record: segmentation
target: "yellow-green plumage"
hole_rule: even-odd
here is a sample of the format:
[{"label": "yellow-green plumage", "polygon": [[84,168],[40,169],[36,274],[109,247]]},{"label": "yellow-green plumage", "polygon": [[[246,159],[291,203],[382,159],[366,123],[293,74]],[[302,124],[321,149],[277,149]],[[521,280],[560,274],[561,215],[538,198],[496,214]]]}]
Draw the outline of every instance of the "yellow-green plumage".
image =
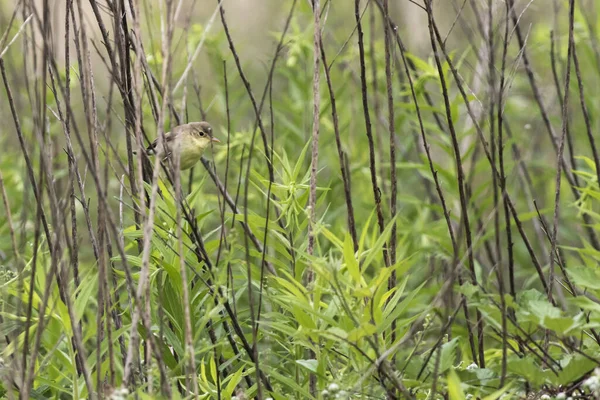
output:
[{"label": "yellow-green plumage", "polygon": [[[163,142],[159,138],[150,145],[147,150],[147,154],[153,154],[162,153],[164,159],[171,158],[174,163],[177,152],[179,153],[180,170],[186,170],[193,167],[200,159],[206,148],[210,147],[213,142],[221,142],[212,135],[212,128],[206,121],[194,122],[178,126],[172,129],[172,131],[165,133]],[[162,151],[163,147],[166,142],[166,148]]]}]

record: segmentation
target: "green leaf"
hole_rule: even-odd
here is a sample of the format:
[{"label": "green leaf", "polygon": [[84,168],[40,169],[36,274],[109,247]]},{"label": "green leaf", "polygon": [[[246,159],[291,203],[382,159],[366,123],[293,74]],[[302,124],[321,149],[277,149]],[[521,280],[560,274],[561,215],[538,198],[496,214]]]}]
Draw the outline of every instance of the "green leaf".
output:
[{"label": "green leaf", "polygon": [[496,400],[509,391],[512,385],[513,384],[510,384],[506,385],[502,388],[487,396],[482,399],[484,400]]},{"label": "green leaf", "polygon": [[568,299],[568,302],[584,310],[589,311],[600,314],[600,304],[597,303],[586,297],[580,296],[578,297]]},{"label": "green leaf", "polygon": [[379,236],[375,243],[371,248],[363,264],[365,268],[370,265],[373,260],[379,255],[381,255],[382,250],[385,243],[389,237],[391,230],[399,216],[397,213],[389,222],[385,229]]},{"label": "green leaf", "polygon": [[230,398],[232,395],[235,389],[241,380],[244,369],[242,368],[238,368],[238,370],[232,375],[230,374],[226,379],[225,383],[229,380],[226,387],[225,386],[224,393],[223,393],[225,398]]},{"label": "green leaf", "polygon": [[[399,285],[397,283],[396,287],[386,293],[386,296],[379,301],[375,303],[379,308],[384,309],[383,316],[388,316],[394,309],[400,300],[400,299],[404,293],[405,288],[408,281],[408,277],[405,277]],[[387,300],[393,293],[393,297],[388,301]]]},{"label": "green leaf", "polygon": [[296,363],[307,369],[312,372],[316,373],[317,371],[318,365],[318,361],[315,359],[302,359],[300,360],[296,360]]},{"label": "green leaf", "polygon": [[449,400],[466,400],[464,393],[461,387],[461,383],[457,375],[454,370],[450,370],[447,379],[448,390]]},{"label": "green leaf", "polygon": [[355,342],[364,337],[369,335],[373,335],[377,330],[376,326],[370,323],[366,323],[361,326],[351,331],[348,335],[348,340],[352,342]]},{"label": "green leaf", "polygon": [[489,369],[485,368],[475,368],[471,369],[467,369],[457,372],[457,373],[463,382],[469,382],[471,386],[483,386],[494,387],[498,385],[497,374],[493,371]]},{"label": "green leaf", "polygon": [[312,142],[308,141],[302,150],[300,154],[297,159],[296,165],[294,167],[291,178],[293,181],[297,181],[304,161],[306,156],[306,153],[311,143]]},{"label": "green leaf", "polygon": [[600,290],[600,273],[595,269],[590,268],[585,266],[571,266],[566,270],[575,285],[594,290]]},{"label": "green leaf", "polygon": [[553,318],[557,318],[561,317],[561,310],[551,304],[547,301],[543,300],[532,300],[527,304],[529,312],[536,316],[541,320],[547,317]]},{"label": "green leaf", "polygon": [[545,381],[546,377],[541,367],[534,361],[530,357],[520,358],[515,357],[511,357],[508,361],[507,366],[508,371],[512,373],[522,377],[535,387],[541,386]]},{"label": "green leaf", "polygon": [[299,398],[307,399],[311,399],[313,398],[309,392],[302,386],[297,384],[293,378],[290,378],[287,373],[285,374],[280,373],[277,368],[268,368],[268,376],[272,376],[275,380],[281,383],[283,387],[290,391],[295,391],[299,393]]},{"label": "green leaf", "polygon": [[545,317],[540,324],[544,327],[553,331],[559,335],[563,335],[573,331],[576,328],[580,327],[583,323],[582,314],[579,314],[573,317],[569,316],[563,317]]},{"label": "green leaf", "polygon": [[456,359],[456,350],[458,346],[458,338],[454,338],[449,342],[442,345],[440,360],[439,373],[444,373],[452,367],[454,366]]},{"label": "green leaf", "polygon": [[410,292],[407,296],[385,319],[383,323],[379,325],[378,330],[380,333],[389,328],[394,320],[397,320],[406,309],[415,296],[419,293],[426,283],[427,282],[423,282],[420,286]]},{"label": "green leaf", "polygon": [[84,316],[85,311],[88,307],[90,300],[93,296],[97,295],[97,282],[98,274],[90,274],[85,277],[86,278],[81,280],[81,285],[77,288],[76,295],[73,302],[75,311],[76,319],[80,319]]},{"label": "green leaf", "polygon": [[596,169],[596,165],[594,161],[588,157],[584,156],[576,156],[575,159],[582,160],[583,160],[588,167],[593,171],[597,170]]},{"label": "green leaf", "polygon": [[214,357],[210,357],[209,360],[209,366],[211,377],[215,383],[218,381],[216,364],[215,361]]},{"label": "green leaf", "polygon": [[331,243],[340,249],[343,249],[344,245],[342,241],[341,240],[337,238],[335,234],[325,227],[324,226],[319,228],[319,232],[324,235],[327,239],[331,241]]},{"label": "green leaf", "polygon": [[437,74],[437,69],[432,66],[427,62],[418,57],[407,52],[405,54],[408,59],[414,64],[417,69],[425,73],[432,74]]},{"label": "green leaf", "polygon": [[359,253],[360,255],[363,251],[365,244],[366,239],[369,231],[370,225],[376,210],[374,208],[369,215],[369,216],[365,222],[363,228],[359,241]]},{"label": "green leaf", "polygon": [[308,313],[307,313],[299,307],[294,305],[292,307],[292,311],[298,323],[303,327],[310,329],[316,329],[316,326],[313,320]]},{"label": "green leaf", "polygon": [[359,285],[363,283],[361,277],[360,269],[359,268],[359,264],[355,257],[354,253],[354,249],[352,240],[349,234],[346,234],[344,242],[344,259],[350,275],[354,281]]},{"label": "green leaf", "polygon": [[[142,261],[141,257],[130,255],[126,255],[126,259],[130,266],[141,267],[142,265]],[[110,260],[114,262],[121,262],[122,260],[120,256],[115,256],[110,259]]]},{"label": "green leaf", "polygon": [[566,385],[571,383],[577,381],[594,369],[597,365],[595,362],[583,356],[583,355],[576,354],[574,355],[566,355],[564,359],[560,361],[562,368],[559,372],[556,382],[559,385]]}]

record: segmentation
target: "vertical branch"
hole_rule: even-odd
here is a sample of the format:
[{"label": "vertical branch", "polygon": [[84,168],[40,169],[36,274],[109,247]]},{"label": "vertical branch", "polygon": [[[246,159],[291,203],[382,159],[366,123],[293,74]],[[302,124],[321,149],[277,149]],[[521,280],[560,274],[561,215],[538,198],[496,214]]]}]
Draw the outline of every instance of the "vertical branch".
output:
[{"label": "vertical branch", "polygon": [[[308,253],[313,256],[315,239],[314,234],[314,229],[316,210],[316,193],[317,181],[318,157],[319,120],[320,106],[320,47],[321,43],[320,36],[320,0],[312,0],[313,4],[314,26],[314,30],[313,55],[314,59],[313,64],[313,111],[312,134],[312,144],[310,177],[309,200],[308,248]],[[313,282],[313,271],[310,269],[307,276],[307,283]]]},{"label": "vertical branch", "polygon": [[219,8],[222,23],[228,42],[231,51],[239,74],[252,104],[257,120],[258,127],[260,131],[265,151],[265,155],[267,158],[267,164],[269,171],[269,176],[271,181],[274,181],[274,173],[272,164],[272,160],[268,158],[270,153],[268,150],[268,142],[265,129],[260,114],[261,111],[257,103],[248,80],[242,69],[240,60],[232,39],[225,17],[225,12],[222,0],[217,0]]},{"label": "vertical branch", "polygon": [[[468,97],[457,70],[447,52],[443,41],[434,20],[432,18],[433,29],[440,45],[441,52],[444,56],[450,70],[451,71],[466,108],[466,110],[473,122],[487,159],[493,172],[498,175],[499,174],[492,160],[489,149],[481,128],[475,115],[470,105]],[[510,196],[506,192],[507,201],[513,218],[520,235],[527,249],[535,268],[539,278],[545,290],[547,286],[544,273],[531,244],[525,232]]]},{"label": "vertical branch", "polygon": [[[307,251],[310,256],[314,255],[315,235],[316,197],[317,181],[318,159],[319,147],[318,147],[320,124],[320,64],[321,48],[320,13],[320,0],[312,0],[313,6],[314,25],[313,46],[313,112],[312,135],[312,145],[309,194],[309,202],[308,247]],[[309,391],[313,397],[317,397],[317,377],[313,372],[309,376]],[[309,288],[314,283],[314,272],[309,264],[306,279]],[[314,350],[310,350],[310,354],[311,358],[315,358],[316,354]]]},{"label": "vertical branch", "polygon": [[[391,59],[390,53],[392,48],[391,28],[390,24],[384,23],[385,41],[385,65],[388,113],[389,146],[390,150],[390,177],[391,183],[390,210],[391,214],[390,218],[394,221],[396,213],[397,191],[396,166],[395,129],[394,104],[392,82]],[[394,222],[392,228],[389,242],[390,260],[390,266],[396,263],[396,223]],[[384,20],[387,21],[389,17],[389,9],[388,0],[383,0]],[[395,287],[396,275],[394,270],[389,279],[389,288]],[[394,339],[394,334],[392,334],[392,342]]]},{"label": "vertical branch", "polygon": [[[143,84],[142,65],[143,52],[141,50],[141,35],[139,5],[139,0],[129,1],[133,25],[134,36],[137,42],[134,46],[138,49],[134,63],[134,73],[132,78],[130,71],[130,64],[122,65],[121,77],[128,77],[120,81],[129,89],[128,93],[122,93],[123,102],[129,101],[133,108],[133,115],[129,117],[126,111],[126,130],[133,123],[135,144],[137,149],[137,156],[135,161],[133,156],[131,135],[126,133],[126,141],[128,157],[128,175],[134,207],[134,218],[137,228],[147,219],[145,190],[144,185],[145,168],[148,163],[144,158],[145,154],[142,131],[142,101],[143,95],[142,88]],[[129,60],[129,49],[126,44],[128,31],[119,28],[122,26],[127,27],[126,14],[124,8],[124,2],[115,2],[119,8],[123,8],[121,22],[115,15],[115,25],[117,32],[117,46],[120,52],[122,60]],[[161,373],[161,387],[165,388],[168,384]],[[142,251],[142,241],[138,241],[138,251]],[[113,77],[118,72],[114,71]],[[139,361],[139,349],[137,357]]]},{"label": "vertical branch", "polygon": [[[293,0],[292,5],[285,24],[284,30],[276,49],[269,73],[269,77],[262,96],[260,103],[257,102],[248,79],[243,71],[239,57],[233,42],[225,16],[225,11],[222,0],[217,0],[222,24],[224,29],[228,44],[234,59],[237,69],[253,108],[256,119],[256,123],[259,129],[262,140],[269,173],[269,180],[275,183],[275,177],[273,167],[273,161],[270,157],[271,153],[268,148],[268,139],[261,115],[262,109],[269,85],[272,79],[277,59],[284,44],[284,39],[290,24],[297,0]],[[286,235],[290,243],[288,250],[292,258],[293,267],[295,264],[295,252],[293,246],[293,237],[290,231]],[[276,207],[277,221],[281,228],[285,230],[285,220]],[[256,238],[252,236],[252,240],[260,251],[262,251],[260,244]],[[215,179],[216,175],[209,169],[209,173],[218,186],[223,186]],[[274,274],[277,274],[270,263],[266,263],[267,269]],[[229,201],[228,196],[220,190],[225,196],[225,200],[232,206],[233,203]],[[277,201],[277,197],[272,193],[273,200]],[[203,164],[207,165],[204,159]]]},{"label": "vertical branch", "polygon": [[[271,198],[271,194],[273,182],[270,181],[268,186],[267,195],[266,213],[265,220],[263,242],[263,249],[261,257],[261,271],[259,289],[258,308],[256,321],[253,327],[253,338],[258,337],[258,333],[260,326],[259,322],[260,322],[263,300],[264,286],[265,262],[267,247],[267,243],[269,231],[268,227],[270,220]],[[274,119],[272,92],[273,85],[269,83],[269,104],[271,131],[271,141],[270,145],[271,151],[273,153],[274,149],[275,124]],[[271,153],[270,157],[274,157]]]},{"label": "vertical branch", "polygon": [[[563,107],[563,95],[559,76],[555,47],[560,44],[559,40],[554,31],[550,31],[550,61],[553,78],[559,105],[561,112]],[[577,169],[577,163],[575,157],[575,153],[573,139],[573,135],[570,130],[569,121],[567,121],[566,132],[566,142],[570,164],[573,169]],[[580,186],[579,178],[577,174],[573,174],[573,180],[576,186]]]},{"label": "vertical branch", "polygon": [[551,240],[550,260],[548,276],[547,296],[551,303],[553,298],[554,279],[555,253],[557,246],[557,234],[560,209],[560,203],[561,181],[563,164],[562,163],[568,122],[570,78],[571,72],[571,58],[573,54],[575,44],[574,41],[574,20],[575,0],[569,0],[569,35],[567,61],[565,79],[565,85],[562,112],[562,131],[558,146],[555,186],[555,199]]},{"label": "vertical branch", "polygon": [[[107,221],[113,237],[115,238],[120,258],[120,262],[125,273],[126,281],[128,290],[132,297],[136,298],[136,291],[133,285],[131,270],[128,263],[124,247],[122,233],[118,229],[111,209],[107,203],[107,196],[103,191],[97,171],[93,168],[93,164],[89,155],[82,137],[76,125],[76,119],[73,109],[67,104],[67,111],[72,122],[72,129],[74,133],[81,150],[81,153],[90,172],[97,189],[100,192],[97,200],[104,203],[105,210],[107,214]],[[161,389],[164,395],[170,395],[170,387],[166,382],[166,371],[165,366],[162,361],[162,354],[156,345],[152,349],[157,360],[157,364],[161,377]],[[137,327],[137,323],[141,317],[146,329],[150,330],[150,316],[138,313],[139,307],[135,307],[133,318],[137,321],[132,325]],[[131,365],[132,355],[129,350],[125,359],[125,370],[130,374],[124,374],[126,377],[125,382],[131,375]],[[51,67],[55,76],[59,74],[57,65],[51,57]],[[60,86],[61,92],[64,98],[66,92],[64,87]],[[150,335],[146,338],[150,342],[154,341],[154,336]],[[42,221],[45,228],[48,226],[43,218]],[[26,150],[25,151],[25,157],[29,160]],[[3,64],[0,61],[0,71]]]},{"label": "vertical branch", "polygon": [[585,22],[588,32],[588,37],[591,42],[591,46],[593,51],[596,64],[596,69],[600,74],[600,45],[598,39],[597,21],[593,17],[598,15],[597,3],[593,1],[588,4],[591,4],[591,10],[585,10],[581,13]]},{"label": "vertical branch", "polygon": [[5,189],[4,180],[1,170],[0,171],[0,194],[2,198],[2,202],[5,208],[6,220],[8,226],[11,239],[11,243],[15,258],[20,269],[22,262],[17,243],[16,238],[15,232],[12,220],[11,210],[7,194]]},{"label": "vertical branch", "polygon": [[[75,204],[75,197],[74,178],[76,165],[73,153],[68,151],[68,165],[69,177],[71,182],[70,191],[71,230],[73,246],[71,261],[76,289],[79,285],[79,273],[77,220]],[[67,5],[65,11],[65,85],[67,97],[65,99],[66,102],[70,102],[70,31],[69,16],[72,5],[72,0],[70,0]],[[70,135],[70,118],[61,118],[64,122],[64,131]],[[56,93],[54,97],[58,98]],[[93,247],[96,248],[95,242]]]},{"label": "vertical branch", "polygon": [[[136,224],[146,219],[146,198],[143,194],[144,190],[143,184],[144,180],[144,158],[145,148],[142,133],[142,88],[143,84],[142,69],[142,53],[139,49],[135,59],[134,66],[133,82],[134,118],[134,136],[136,140],[137,156],[136,165],[132,160],[128,163],[129,171],[130,184],[132,188],[132,197],[139,202],[135,212],[136,220]],[[139,18],[139,0],[134,0],[129,4],[132,9],[134,34],[137,40],[141,41],[141,30]],[[134,164],[136,167],[137,177],[133,174]],[[136,48],[141,49],[141,42],[138,42]]]},{"label": "vertical branch", "polygon": [[[366,79],[365,53],[364,44],[364,35],[361,21],[360,4],[360,0],[355,0],[355,18],[357,26],[360,66],[360,74],[363,112],[365,121],[365,126],[369,149],[369,165],[373,194],[376,205],[376,209],[378,225],[381,233],[384,231],[384,220],[381,203],[381,191],[377,183],[377,178],[374,143],[373,139],[371,121],[368,102],[368,91]],[[390,266],[387,251],[387,246],[383,247],[383,257],[386,266]]]},{"label": "vertical branch", "polygon": [[[457,268],[459,263],[459,249],[450,215],[450,211],[446,203],[437,171],[434,166],[434,164],[426,134],[425,127],[415,88],[410,70],[412,67],[409,59],[407,59],[404,46],[399,35],[397,33],[396,36],[405,72],[409,85],[418,121],[425,154],[427,159],[430,172],[435,184],[436,191],[439,198],[451,242],[453,253],[453,258],[452,265],[445,284],[446,289],[440,292],[447,296],[446,292],[450,293],[456,277],[460,286],[464,282]],[[473,359],[476,360],[477,356],[470,316],[465,295],[462,293],[460,305],[457,309],[462,306],[465,316],[468,335],[471,352]],[[427,96],[425,96],[428,104],[431,104]],[[391,19],[388,23],[392,24]]]},{"label": "vertical branch", "polygon": [[[81,90],[86,120],[91,159],[92,165],[88,166],[100,175],[100,167],[98,150],[99,144],[97,133],[97,117],[93,75],[88,45],[88,41],[81,0],[77,0],[77,6],[79,21],[79,32],[75,32],[75,36],[80,35],[79,44],[76,48],[81,82]],[[101,344],[103,340],[103,324],[102,320],[104,316],[105,302],[104,284],[106,267],[105,258],[105,234],[106,229],[105,216],[105,203],[99,200],[97,209],[98,271],[98,311],[96,317],[96,323],[98,331],[98,336],[96,344],[96,378],[97,390],[101,397],[102,361]],[[99,198],[103,192],[100,179],[96,183],[96,191]],[[71,17],[75,20],[74,12]]]},{"label": "vertical branch", "polygon": [[330,68],[328,65],[323,45],[321,39],[320,51],[328,89],[331,105],[331,110],[338,157],[344,190],[344,194],[347,210],[347,217],[348,229],[353,242],[354,251],[358,251],[358,243],[355,220],[350,183],[350,170],[345,160],[345,154],[342,148],[339,125],[339,121],[337,109],[337,105],[332,83],[330,73]]},{"label": "vertical branch", "polygon": [[[259,362],[257,342],[255,326],[257,322],[254,306],[254,302],[250,255],[248,234],[244,236],[245,254],[245,261],[247,281],[248,301],[248,305],[252,330],[252,344],[251,348],[246,342],[246,350],[255,364],[255,371],[257,382],[257,390],[259,399],[263,398],[262,394],[261,373]],[[248,202],[249,178],[251,171],[252,158],[254,151],[257,127],[255,126],[253,131],[247,164],[244,188],[244,223],[248,225]],[[244,172],[240,168],[240,175]],[[235,320],[232,314],[232,320]]]},{"label": "vertical branch", "polygon": [[[50,257],[50,270],[47,271],[43,299],[37,310],[40,315],[45,315],[47,305],[50,297],[52,280],[56,278],[60,299],[66,305],[73,334],[70,338],[72,347],[75,354],[77,373],[83,375],[88,392],[92,396],[93,389],[88,368],[85,362],[85,353],[79,327],[72,308],[67,283],[60,275],[59,266],[65,264],[59,260],[63,251],[61,232],[67,219],[63,212],[64,208],[57,198],[55,187],[55,175],[53,174],[51,158],[51,138],[46,128],[46,106],[42,104],[46,97],[48,87],[47,82],[47,68],[51,59],[50,39],[51,31],[48,1],[43,1],[43,20],[36,14],[36,19],[40,28],[45,34],[46,38],[43,42],[42,79],[41,91],[36,98],[36,103],[41,108],[41,117],[37,115],[40,110],[36,110],[35,116],[39,117],[36,121],[35,134],[40,151],[40,178],[37,186],[33,174],[33,168],[25,146],[23,134],[6,74],[3,60],[0,57],[0,68],[17,134],[26,163],[27,169],[37,202],[36,235],[33,265],[30,277],[30,290],[25,329],[25,343],[23,349],[23,357],[21,382],[23,398],[28,398],[29,391],[32,389],[35,376],[34,370],[41,343],[41,339],[45,324],[44,317],[38,320],[35,340],[28,369],[27,370],[26,358],[28,350],[28,332],[32,314],[32,298],[36,277],[35,269],[40,220],[43,225]],[[47,191],[52,220],[53,234],[50,235],[43,208],[43,194],[42,189],[44,185]],[[46,185],[42,184],[45,176]]]},{"label": "vertical branch", "polygon": [[[457,174],[461,212],[461,219],[464,225],[466,241],[466,248],[471,281],[477,287],[477,279],[475,271],[473,252],[473,246],[469,220],[467,196],[465,192],[465,181],[464,170],[462,164],[461,153],[456,132],[452,118],[451,107],[448,90],[438,50],[434,28],[434,22],[432,4],[432,0],[427,0],[426,3],[431,44],[439,76],[442,93],[444,100],[447,121],[449,128],[454,154],[456,170]],[[479,342],[479,364],[480,368],[485,368],[483,341],[483,319],[479,310],[477,310],[478,344]],[[443,47],[443,40],[439,43]],[[472,122],[477,123],[474,117]],[[476,357],[473,361],[477,362]]]},{"label": "vertical branch", "polygon": [[[503,103],[503,98],[505,86],[505,82],[506,60],[509,42],[509,7],[506,2],[505,27],[503,42],[502,64],[501,69],[500,86],[498,92],[497,116],[498,130],[498,154],[500,174],[500,185],[502,196],[505,220],[506,242],[508,257],[508,271],[509,269],[511,296],[516,296],[514,285],[514,262],[511,223],[510,213],[508,205],[504,159],[503,114],[504,110]],[[500,247],[498,244],[498,265],[497,270],[499,293],[500,291],[500,303],[502,318],[502,357],[500,387],[502,387],[506,379],[507,369],[507,313],[505,297],[504,274],[504,265],[502,262]],[[498,204],[496,203],[495,217],[499,216]],[[498,243],[500,242],[498,229],[497,227]],[[491,126],[494,126],[494,121],[490,120]],[[493,53],[493,47],[489,48]],[[490,28],[494,25],[490,24]]]},{"label": "vertical branch", "polygon": [[[227,142],[226,164],[225,169],[225,174],[223,186],[227,192],[230,163],[231,135],[231,119],[230,112],[229,91],[229,87],[227,75],[227,68],[226,61],[223,59],[223,83],[224,87],[226,116]],[[225,234],[226,230],[225,217],[226,201],[223,201],[219,211],[220,211],[221,223],[220,236],[215,265],[219,266],[223,244],[229,250]]]},{"label": "vertical branch", "polygon": [[[35,178],[31,159],[24,140],[19,119],[18,119],[12,93],[6,73],[4,60],[0,57],[0,70],[5,88],[7,97],[20,146],[27,170],[27,176],[31,185],[37,204],[36,218],[35,222],[34,251],[30,276],[36,277],[37,263],[38,244],[41,224],[48,242],[51,241],[50,233],[40,197],[41,192]],[[25,385],[27,376],[27,355],[29,350],[30,330],[33,304],[34,284],[34,279],[30,279],[30,285],[28,293],[26,314],[24,328],[24,339],[21,367],[21,382]],[[28,390],[27,385],[24,389]]]},{"label": "vertical branch", "polygon": [[[371,67],[371,72],[372,88],[373,92],[372,97],[373,105],[373,109],[375,116],[381,115],[380,98],[378,94],[379,85],[377,76],[378,68],[375,47],[376,28],[375,11],[375,1],[369,1],[369,50],[369,55]],[[379,124],[376,122],[373,127],[373,130],[376,141],[376,149],[379,160],[383,160],[383,148],[382,136],[378,128]],[[387,189],[384,181],[382,183],[382,196],[384,199],[387,195]],[[385,176],[383,169],[383,162],[380,162],[380,169],[379,173],[381,177]],[[384,25],[386,25],[385,20],[384,21]]]},{"label": "vertical branch", "polygon": [[[595,165],[596,166],[595,170],[598,184],[600,185],[600,159],[598,153],[592,128],[591,120],[585,99],[584,88],[584,83],[581,74],[579,62],[576,49],[576,45],[573,41],[571,52],[572,51],[573,62],[575,69],[579,92],[579,98],[587,135]],[[573,33],[569,31],[569,35],[573,35]],[[571,45],[570,41],[568,45]]]},{"label": "vertical branch", "polygon": [[[495,95],[496,85],[495,62],[494,36],[493,27],[493,0],[488,0],[487,9],[488,7],[487,25],[483,28],[483,33],[487,38],[488,75],[489,93],[489,107],[488,111],[492,163],[496,168],[496,157],[495,116],[494,112],[496,99]],[[502,257],[500,235],[500,215],[498,211],[499,194],[498,192],[499,186],[497,183],[498,177],[492,170],[492,179],[494,214],[495,255],[497,262],[496,270],[499,271],[502,261]],[[473,165],[472,173],[475,169],[475,164]],[[498,279],[501,279],[500,274]]]},{"label": "vertical branch", "polygon": [[[535,99],[552,144],[557,154],[560,142],[551,124],[549,115],[543,102],[540,90],[537,83],[531,64],[529,60],[524,38],[519,25],[519,19],[515,7],[515,0],[507,0],[510,6],[511,16],[519,46],[522,53],[523,63]],[[559,160],[562,164],[562,169],[569,184],[573,195],[576,201],[580,200],[580,195],[578,191],[575,176],[570,169],[574,167],[568,164],[562,156]],[[584,228],[594,249],[600,249],[600,242],[595,231],[592,227],[592,222],[589,214],[583,212],[582,217],[584,224]]]},{"label": "vertical branch", "polygon": [[185,257],[183,244],[182,213],[182,205],[184,200],[181,185],[180,156],[180,151],[174,151],[174,172],[176,196],[176,218],[178,246],[177,251],[179,258],[182,287],[184,318],[185,361],[185,374],[186,388],[188,392],[194,393],[194,397],[198,398],[198,386],[195,361],[195,353],[193,344],[189,293],[188,284],[187,267],[185,263]]},{"label": "vertical branch", "polygon": [[[390,162],[390,217],[393,222],[389,242],[389,266],[396,264],[396,251],[397,229],[395,219],[396,215],[397,191],[396,164],[395,129],[394,104],[392,82],[391,51],[393,46],[391,34],[391,28],[390,24],[384,22],[389,19],[389,7],[388,0],[383,0],[384,24],[383,22],[384,34],[385,58],[386,90],[387,95],[389,140]],[[388,280],[388,289],[391,290],[396,286],[396,271],[393,269]],[[396,338],[396,320],[394,319],[390,327],[391,332],[390,339],[391,343],[395,342]]]},{"label": "vertical branch", "polygon": [[[143,297],[148,285],[151,242],[154,231],[154,220],[158,190],[158,178],[164,145],[159,147],[154,161],[148,214],[144,224],[143,237],[142,265],[135,297],[135,309],[133,313],[130,334],[130,339],[124,371],[124,381],[128,381],[131,375],[131,367],[138,339],[137,330],[137,324],[141,318],[150,333],[150,315],[146,314],[149,307],[145,304],[151,300],[146,295],[146,301],[142,304]],[[166,32],[163,31],[162,50],[163,60],[161,85],[163,89],[163,98],[157,126],[159,141],[164,141],[164,131],[163,126],[169,100],[169,91],[167,87],[171,73],[171,53],[170,48],[173,31],[172,8],[172,0],[167,0]],[[162,388],[163,395],[170,395],[171,387],[163,381]],[[153,349],[156,355],[160,355],[160,349]],[[158,359],[159,367],[163,367]],[[148,346],[152,345],[149,340]]]}]

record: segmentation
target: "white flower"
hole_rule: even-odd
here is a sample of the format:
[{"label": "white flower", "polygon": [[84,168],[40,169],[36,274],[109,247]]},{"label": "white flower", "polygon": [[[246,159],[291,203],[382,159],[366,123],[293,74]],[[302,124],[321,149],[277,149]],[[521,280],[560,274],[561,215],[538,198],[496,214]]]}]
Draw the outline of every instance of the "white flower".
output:
[{"label": "white flower", "polygon": [[110,396],[109,398],[112,400],[122,400],[126,399],[126,398],[129,393],[128,389],[125,387],[119,387],[121,388],[116,388]]},{"label": "white flower", "polygon": [[583,382],[583,386],[586,387],[592,391],[597,391],[600,387],[600,380],[598,376],[594,375],[592,375]]},{"label": "white flower", "polygon": [[340,388],[338,384],[336,383],[332,383],[328,385],[328,390],[333,393],[338,392]]},{"label": "white flower", "polygon": [[472,363],[468,366],[465,368],[468,370],[478,369],[479,368],[477,364],[473,362],[474,363]]}]

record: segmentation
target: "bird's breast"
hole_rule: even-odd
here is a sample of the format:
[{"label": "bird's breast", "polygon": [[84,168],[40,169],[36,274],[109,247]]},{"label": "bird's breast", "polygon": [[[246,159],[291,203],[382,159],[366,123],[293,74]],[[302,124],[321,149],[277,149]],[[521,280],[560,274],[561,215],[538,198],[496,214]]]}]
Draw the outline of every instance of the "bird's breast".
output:
[{"label": "bird's breast", "polygon": [[189,141],[183,141],[180,145],[180,169],[184,170],[190,168],[196,164],[200,159],[204,151],[204,149],[200,144],[198,140],[194,139]]}]

